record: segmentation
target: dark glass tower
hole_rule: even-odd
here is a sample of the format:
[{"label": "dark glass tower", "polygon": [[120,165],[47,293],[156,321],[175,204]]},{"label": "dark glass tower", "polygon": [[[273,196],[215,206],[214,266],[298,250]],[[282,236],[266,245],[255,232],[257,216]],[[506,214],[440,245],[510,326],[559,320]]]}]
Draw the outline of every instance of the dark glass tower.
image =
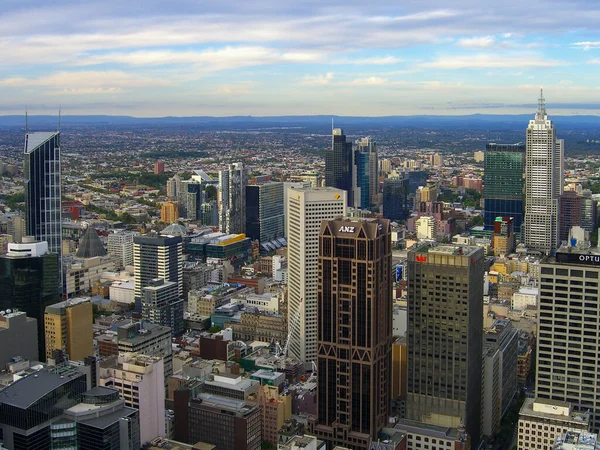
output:
[{"label": "dark glass tower", "polygon": [[336,128],[332,130],[332,143],[331,147],[325,151],[325,186],[332,187],[347,191],[347,206],[354,207],[353,186],[353,177],[354,163],[353,159],[352,143],[346,141],[346,136],[341,128]]},{"label": "dark glass tower", "polygon": [[515,232],[520,233],[523,220],[524,208],[524,175],[526,148],[524,144],[499,144],[491,143],[486,146],[484,165],[484,225],[487,230],[493,231],[495,217],[514,217]]},{"label": "dark glass tower", "polygon": [[453,245],[439,245],[424,244],[412,247],[408,254],[408,319],[407,342],[408,348],[407,393],[407,419],[436,425],[451,424],[455,429],[463,425],[471,438],[472,448],[477,448],[480,440],[483,330],[483,293],[484,253],[481,247],[464,247]]},{"label": "dark glass tower", "polygon": [[311,422],[318,437],[328,442],[332,447],[339,446],[356,449],[369,448],[370,440],[377,440],[378,432],[387,424],[391,403],[392,292],[390,223],[387,219],[346,220],[323,220],[319,236],[319,273],[317,293],[318,336],[317,353],[318,380],[317,401],[318,418]]},{"label": "dark glass tower", "polygon": [[405,220],[409,217],[410,211],[408,203],[409,184],[406,179],[400,178],[388,178],[384,180],[383,189],[383,216],[392,221],[398,221]]},{"label": "dark glass tower", "polygon": [[262,184],[246,186],[246,235],[253,240],[258,240],[262,243],[274,240],[283,237],[285,233],[284,198],[284,185],[280,182],[271,182]]},{"label": "dark glass tower", "polygon": [[[62,268],[62,234],[61,199],[60,132],[30,132],[25,135],[24,160],[24,174],[26,221],[27,236],[34,236],[37,240],[48,242],[49,251],[58,255],[58,261]],[[62,270],[58,271],[57,283],[62,286]]]},{"label": "dark glass tower", "polygon": [[[45,354],[44,312],[46,307],[57,302],[59,298],[59,292],[57,283],[59,270],[57,254],[45,252],[46,243],[27,242],[19,245],[18,251],[10,251],[5,255],[0,256],[0,310],[15,309],[25,312],[28,317],[37,319],[38,335],[38,354],[41,361],[45,361]],[[35,248],[42,248],[41,252]]]},{"label": "dark glass tower", "polygon": [[[356,175],[356,187],[360,189],[360,197],[357,202],[360,209],[369,209],[374,205],[378,205],[378,198],[377,198],[379,182],[378,177],[379,173],[378,166],[377,145],[371,137],[366,137],[356,141],[357,149],[355,153]],[[355,195],[359,194],[356,191]]]}]

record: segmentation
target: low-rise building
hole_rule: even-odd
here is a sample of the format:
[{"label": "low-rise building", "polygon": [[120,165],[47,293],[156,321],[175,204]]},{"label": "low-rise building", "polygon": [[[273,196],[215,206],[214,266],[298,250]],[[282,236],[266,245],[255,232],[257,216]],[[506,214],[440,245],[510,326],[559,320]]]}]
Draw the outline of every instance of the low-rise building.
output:
[{"label": "low-rise building", "polygon": [[9,312],[5,311],[0,311],[0,370],[4,370],[6,364],[10,362],[14,357],[18,356],[31,361],[37,360],[38,356],[38,347],[37,320],[33,318],[27,317],[26,312],[16,311]]}]

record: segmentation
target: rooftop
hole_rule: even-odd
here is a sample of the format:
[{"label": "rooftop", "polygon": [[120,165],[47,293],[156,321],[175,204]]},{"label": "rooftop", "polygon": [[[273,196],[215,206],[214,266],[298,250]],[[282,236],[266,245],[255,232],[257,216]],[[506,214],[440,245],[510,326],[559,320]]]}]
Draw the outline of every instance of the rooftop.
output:
[{"label": "rooftop", "polygon": [[16,381],[0,391],[0,404],[10,405],[22,409],[26,409],[44,396],[49,394],[56,389],[77,377],[75,376],[61,375],[42,370],[35,372]]},{"label": "rooftop", "polygon": [[30,153],[42,144],[54,137],[60,133],[56,131],[51,132],[31,132],[27,133],[26,137],[26,141],[25,154]]}]

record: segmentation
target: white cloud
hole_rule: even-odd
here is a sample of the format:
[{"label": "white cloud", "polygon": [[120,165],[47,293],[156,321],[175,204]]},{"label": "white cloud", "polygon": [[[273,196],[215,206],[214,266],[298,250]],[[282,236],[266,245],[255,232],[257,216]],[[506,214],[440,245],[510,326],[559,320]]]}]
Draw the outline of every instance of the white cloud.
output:
[{"label": "white cloud", "polygon": [[338,64],[361,65],[390,65],[397,64],[403,62],[403,60],[399,58],[392,56],[384,56],[380,57],[361,58],[353,59],[340,59],[332,61],[333,64]]},{"label": "white cloud", "polygon": [[591,59],[593,60],[589,60],[588,59],[587,64],[597,65],[600,64],[600,59]]},{"label": "white cloud", "polygon": [[484,69],[495,68],[499,69],[514,68],[541,68],[554,67],[567,64],[565,62],[553,60],[547,60],[536,56],[526,55],[509,55],[487,54],[479,54],[475,55],[444,56],[432,61],[420,64],[421,68],[431,68],[452,70],[453,69]]},{"label": "white cloud", "polygon": [[484,36],[480,37],[465,38],[461,39],[457,42],[458,46],[466,48],[489,48],[495,46],[495,38],[492,36]]},{"label": "white cloud", "polygon": [[387,79],[375,76],[370,77],[360,78],[355,79],[348,83],[349,85],[356,86],[382,86],[388,84],[388,80]]},{"label": "white cloud", "polygon": [[572,44],[575,47],[581,48],[585,50],[598,49],[600,48],[600,41],[583,41],[581,42],[576,42]]},{"label": "white cloud", "polygon": [[300,84],[303,86],[322,86],[329,85],[332,80],[333,80],[334,76],[333,72],[329,72],[324,75],[312,76],[305,76]]},{"label": "white cloud", "polygon": [[48,75],[32,78],[19,77],[7,78],[0,80],[0,85],[10,87],[45,87],[77,91],[89,90],[89,92],[102,92],[100,90],[107,90],[126,87],[132,88],[139,87],[151,87],[168,86],[172,84],[169,80],[157,79],[114,70],[112,71],[83,71],[69,72],[63,71]]}]

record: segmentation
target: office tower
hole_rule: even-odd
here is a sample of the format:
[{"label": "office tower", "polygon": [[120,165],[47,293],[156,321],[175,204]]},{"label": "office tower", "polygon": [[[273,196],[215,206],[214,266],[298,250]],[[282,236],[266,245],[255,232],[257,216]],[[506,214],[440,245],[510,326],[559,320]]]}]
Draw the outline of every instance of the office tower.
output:
[{"label": "office tower", "polygon": [[161,222],[168,223],[170,224],[177,221],[179,218],[178,206],[178,202],[167,201],[169,202],[164,202],[161,206]]},{"label": "office tower", "polygon": [[182,297],[183,292],[182,265],[183,261],[182,244],[182,240],[181,236],[151,236],[138,236],[134,237],[134,272],[136,311],[141,312],[141,301],[143,294],[143,288],[151,284],[152,280],[157,279],[173,282],[177,284],[179,297]]},{"label": "office tower", "polygon": [[155,175],[159,175],[164,173],[165,165],[164,161],[158,161],[154,163],[154,173]]},{"label": "office tower", "polygon": [[548,119],[545,107],[545,101],[541,92],[539,102],[539,107],[534,119],[530,121],[527,129],[526,152],[526,204],[524,220],[524,233],[522,237],[524,244],[531,250],[539,251],[545,254],[549,254],[559,246],[559,198],[563,191],[564,165],[564,140],[556,140],[556,130],[552,121]]},{"label": "office tower", "polygon": [[139,411],[140,442],[143,444],[157,437],[165,437],[165,384],[164,363],[161,357],[147,355],[136,353],[124,353],[117,356],[113,356],[100,362],[99,375],[99,385],[117,389],[124,400],[127,407],[134,408]]},{"label": "office tower", "polygon": [[107,252],[94,227],[89,225],[79,245],[76,255],[79,258],[87,258],[102,257],[107,255]]},{"label": "office tower", "polygon": [[[62,250],[61,183],[60,132],[39,132],[31,133],[27,132],[26,136],[24,170],[26,223],[28,236],[34,236],[38,241],[47,241],[49,251],[58,255],[59,266],[61,265]],[[62,274],[59,270],[57,284],[62,278]]]},{"label": "office tower", "polygon": [[515,233],[520,233],[523,221],[524,207],[524,192],[526,148],[524,144],[501,144],[491,143],[486,145],[484,164],[484,225],[487,230],[492,231],[496,217],[513,217]]},{"label": "office tower", "polygon": [[50,425],[61,420],[64,411],[78,404],[83,393],[87,390],[86,375],[76,370],[68,370],[59,374],[43,369],[30,374],[19,379],[0,391],[0,432],[3,447],[12,450],[51,450],[51,440]]},{"label": "office tower", "polygon": [[318,298],[317,394],[318,422],[315,427],[316,435],[334,446],[369,449],[371,440],[377,440],[378,433],[388,422],[391,403],[392,297],[392,263],[390,222],[386,219],[344,220],[323,220],[319,236],[319,270],[317,294]]},{"label": "office tower", "polygon": [[340,128],[334,128],[332,131],[332,146],[325,151],[325,186],[347,191],[347,206],[354,207],[353,187],[354,165],[354,155],[352,149],[352,142],[347,142],[345,132]]},{"label": "office tower", "polygon": [[407,180],[399,177],[393,178],[385,178],[383,185],[383,217],[384,217],[392,221],[402,221],[407,219],[410,213],[410,209],[408,205],[408,185]]},{"label": "office tower", "polygon": [[253,240],[259,240],[262,244],[283,237],[285,233],[284,194],[284,184],[281,182],[269,182],[264,184],[250,185],[246,186],[246,235]]},{"label": "office tower", "polygon": [[44,313],[46,307],[56,302],[59,298],[59,292],[57,283],[59,267],[57,254],[48,252],[48,244],[44,242],[37,242],[31,237],[23,237],[23,244],[9,244],[7,254],[0,256],[0,310],[17,309],[25,312],[27,316],[37,320],[38,334],[38,356],[41,361],[45,360]]},{"label": "office tower", "polygon": [[8,312],[4,310],[0,312],[0,367],[3,367],[15,357],[21,357],[30,361],[36,361],[38,358],[38,332],[36,319],[28,317],[25,312],[15,311]]},{"label": "office tower", "polygon": [[172,341],[172,335],[170,327],[162,326],[144,321],[140,321],[120,326],[117,330],[117,344],[119,353],[138,353],[146,355],[161,357],[164,361],[164,384],[167,385],[167,378],[173,374]]},{"label": "office tower", "polygon": [[114,258],[117,264],[117,268],[123,268],[127,266],[132,266],[134,263],[133,251],[134,241],[134,237],[140,234],[137,232],[127,231],[121,230],[123,231],[116,231],[108,235],[108,254]]},{"label": "office tower", "polygon": [[417,239],[426,239],[435,240],[437,236],[437,232],[438,224],[434,217],[427,216],[423,216],[416,220],[415,224]]},{"label": "office tower", "polygon": [[248,175],[246,169],[241,162],[229,165],[227,170],[224,170],[219,173],[219,205],[220,227],[221,231],[228,234],[234,234],[245,233],[246,219],[246,187],[248,180]]},{"label": "office tower", "polygon": [[177,174],[167,180],[166,192],[169,200],[175,201],[179,200],[179,194],[181,190],[181,184],[182,180],[180,176]]},{"label": "office tower", "polygon": [[345,216],[347,200],[345,191],[333,188],[291,188],[287,190],[288,207],[286,214],[286,228],[288,244],[288,322],[290,329],[289,352],[301,361],[309,364],[316,361],[317,353],[317,289],[319,234],[321,221]]},{"label": "office tower", "polygon": [[591,190],[587,189],[583,189],[581,193],[581,227],[586,231],[592,233],[596,226],[597,204],[596,200],[593,199]]},{"label": "office tower", "polygon": [[15,214],[11,216],[10,215],[7,224],[7,232],[13,239],[13,243],[21,243],[23,238],[26,234],[26,225],[23,215]]},{"label": "office tower", "polygon": [[559,199],[560,212],[559,223],[559,242],[564,242],[568,241],[571,228],[575,226],[582,226],[582,197],[578,195],[575,191],[564,191]]},{"label": "office tower", "polygon": [[412,247],[408,254],[408,385],[407,418],[429,424],[450,426],[454,428],[464,426],[471,439],[472,447],[477,448],[480,438],[482,370],[483,311],[482,303],[484,267],[484,250],[479,247],[448,245],[433,245],[427,243]]},{"label": "office tower", "polygon": [[514,228],[514,218],[510,217],[497,217],[494,223],[492,241],[494,252],[494,256],[503,256],[513,252],[516,246],[516,238]]},{"label": "office tower", "polygon": [[358,203],[361,209],[368,209],[372,206],[378,204],[378,188],[379,184],[378,173],[379,166],[378,165],[377,146],[371,137],[365,137],[356,141],[357,149],[355,153],[356,174],[356,186],[359,190],[358,192],[360,196]]},{"label": "office tower", "polygon": [[600,275],[600,250],[596,248],[588,248],[584,245],[580,247],[563,246],[557,251],[555,256],[545,258],[541,263],[537,352],[536,391],[538,398],[571,403],[576,411],[590,411],[592,428],[596,433],[600,428],[600,387],[597,383],[600,360],[600,342],[597,334],[600,327],[600,301],[598,287]]},{"label": "office tower", "polygon": [[93,336],[93,315],[91,298],[74,298],[47,306],[45,310],[44,320],[46,353],[46,359],[51,358],[55,350],[62,350],[67,354],[70,360],[83,361],[85,357],[94,355]]},{"label": "office tower", "polygon": [[173,336],[180,336],[184,331],[183,311],[184,309],[184,300],[179,293],[178,284],[173,282],[166,282],[162,279],[156,279],[150,281],[149,285],[143,288],[142,305],[142,318],[156,324],[170,327],[172,331]]},{"label": "office tower", "polygon": [[178,204],[179,216],[192,220],[196,220],[200,218],[201,212],[201,206],[204,200],[203,184],[193,179],[180,182],[180,191],[178,196],[179,198]]}]

